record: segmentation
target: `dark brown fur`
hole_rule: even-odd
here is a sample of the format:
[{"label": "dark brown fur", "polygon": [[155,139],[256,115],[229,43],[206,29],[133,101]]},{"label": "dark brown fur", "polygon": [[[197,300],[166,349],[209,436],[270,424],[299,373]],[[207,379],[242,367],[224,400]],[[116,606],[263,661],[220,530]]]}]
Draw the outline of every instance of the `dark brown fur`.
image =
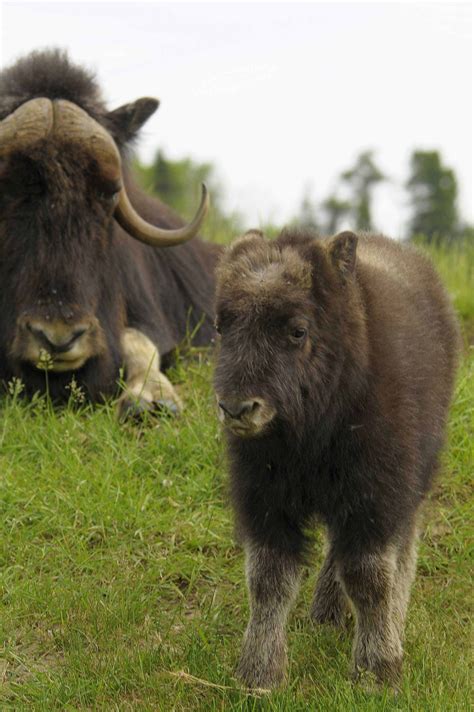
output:
[{"label": "dark brown fur", "polygon": [[[92,357],[73,375],[92,400],[115,391],[122,358],[120,338],[126,326],[146,334],[156,346],[166,365],[173,350],[190,333],[197,329],[195,344],[207,344],[212,336],[215,247],[196,239],[184,245],[166,249],[155,249],[139,243],[120,228],[113,218],[113,207],[90,155],[76,145],[46,139],[27,153],[15,152],[0,162],[0,382],[7,383],[13,376],[22,377],[28,392],[45,389],[44,373],[22,359],[25,335],[18,326],[22,319],[74,322],[84,317],[97,319],[98,325]],[[106,109],[94,78],[83,69],[72,64],[65,54],[57,51],[35,52],[0,74],[0,121],[31,98],[67,99],[85,110],[111,133],[120,149],[126,167],[127,147],[158,104],[153,100],[143,99],[111,112]],[[162,228],[179,227],[183,222],[168,207],[138,190],[125,167],[125,180],[132,203],[145,219]],[[55,399],[67,398],[71,372],[49,373],[49,391]]]},{"label": "dark brown fur", "polygon": [[215,376],[216,390],[227,432],[232,498],[239,531],[246,550],[251,614],[238,671],[246,685],[269,687],[281,681],[285,670],[284,625],[308,543],[307,528],[317,520],[325,523],[330,544],[316,588],[312,611],[315,621],[342,624],[350,603],[356,617],[353,663],[355,675],[362,669],[374,672],[381,681],[396,682],[400,676],[404,619],[416,560],[417,514],[435,475],[453,386],[459,346],[458,327],[450,303],[430,262],[414,249],[379,236],[344,234],[322,242],[307,234],[287,230],[273,243],[254,231],[235,242],[223,257],[218,271],[217,324],[221,337]]}]

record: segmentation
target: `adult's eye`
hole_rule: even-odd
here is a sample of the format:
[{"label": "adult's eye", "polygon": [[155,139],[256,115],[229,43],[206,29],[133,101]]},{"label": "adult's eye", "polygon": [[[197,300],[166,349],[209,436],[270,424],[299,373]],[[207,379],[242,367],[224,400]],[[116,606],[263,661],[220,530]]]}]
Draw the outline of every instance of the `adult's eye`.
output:
[{"label": "adult's eye", "polygon": [[118,180],[106,178],[102,176],[93,176],[93,182],[97,197],[104,202],[114,204],[118,203],[119,196],[122,186],[120,181]]},{"label": "adult's eye", "polygon": [[115,204],[118,202],[120,190],[110,191],[103,190],[98,193],[99,199],[103,201],[108,203]]}]

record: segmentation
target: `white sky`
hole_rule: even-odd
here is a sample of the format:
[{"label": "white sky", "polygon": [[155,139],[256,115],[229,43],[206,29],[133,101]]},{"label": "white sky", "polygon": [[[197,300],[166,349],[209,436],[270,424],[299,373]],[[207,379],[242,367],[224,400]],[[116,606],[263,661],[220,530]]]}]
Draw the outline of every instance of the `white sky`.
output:
[{"label": "white sky", "polygon": [[376,191],[375,217],[377,227],[396,238],[402,233],[407,216],[406,194],[396,186],[408,176],[408,158],[412,148],[441,150],[445,163],[454,168],[459,180],[461,213],[465,220],[473,221],[472,194],[472,17],[469,3],[232,3],[26,2],[2,0],[0,13],[1,31],[0,59],[3,67],[34,48],[50,46],[66,47],[73,59],[96,70],[110,108],[147,94],[161,98],[161,106],[144,131],[138,154],[148,161],[159,146],[172,158],[191,157],[216,164],[226,189],[228,207],[243,213],[249,228],[269,219],[281,224],[297,211],[305,188],[309,186],[320,200],[333,190],[338,173],[350,166],[359,150],[373,147],[379,165],[394,181]]}]

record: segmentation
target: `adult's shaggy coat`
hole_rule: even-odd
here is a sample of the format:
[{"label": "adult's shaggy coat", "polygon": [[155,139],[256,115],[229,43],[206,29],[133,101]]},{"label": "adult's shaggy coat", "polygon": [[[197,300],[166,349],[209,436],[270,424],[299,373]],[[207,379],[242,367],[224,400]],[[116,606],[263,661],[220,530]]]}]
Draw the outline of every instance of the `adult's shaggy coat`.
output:
[{"label": "adult's shaggy coat", "polygon": [[217,328],[221,335],[215,378],[221,418],[226,425],[233,505],[244,546],[251,613],[237,673],[247,686],[269,687],[281,682],[286,664],[285,623],[296,589],[308,542],[307,529],[317,520],[327,525],[328,551],[316,585],[312,613],[315,621],[342,624],[349,602],[357,620],[353,654],[354,671],[371,670],[383,681],[397,682],[401,671],[403,633],[410,588],[415,571],[418,511],[432,483],[442,445],[458,355],[459,331],[450,303],[430,262],[415,250],[380,236],[342,234],[324,241],[288,230],[272,243],[255,230],[230,246],[218,269]]},{"label": "adult's shaggy coat", "polygon": [[49,367],[48,389],[54,399],[68,399],[67,386],[73,376],[93,401],[115,392],[120,367],[124,364],[127,386],[123,404],[127,409],[129,396],[140,399],[145,408],[160,400],[179,408],[179,399],[160,370],[160,356],[166,359],[187,334],[195,332],[195,344],[207,344],[212,336],[215,247],[198,240],[163,249],[161,245],[174,245],[195,235],[205,213],[205,200],[195,220],[187,227],[167,206],[137,190],[127,168],[127,147],[159,104],[155,99],[143,98],[110,112],[105,106],[94,77],[59,51],[36,52],[0,73],[0,383],[19,376],[30,393],[45,388],[45,376],[40,367]]}]

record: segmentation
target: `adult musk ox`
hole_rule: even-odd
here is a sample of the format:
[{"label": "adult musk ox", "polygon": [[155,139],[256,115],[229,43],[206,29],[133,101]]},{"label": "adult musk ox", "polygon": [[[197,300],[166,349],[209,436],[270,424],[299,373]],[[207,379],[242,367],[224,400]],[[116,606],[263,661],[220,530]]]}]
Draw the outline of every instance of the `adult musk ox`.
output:
[{"label": "adult musk ox", "polygon": [[140,399],[139,409],[165,402],[174,411],[181,405],[169,382],[159,369],[162,356],[164,360],[187,334],[196,331],[195,344],[209,343],[212,333],[215,248],[196,239],[180,246],[197,234],[209,204],[205,189],[199,210],[190,225],[185,225],[166,206],[139,191],[130,177],[126,160],[127,146],[159,105],[155,99],[143,98],[112,111],[106,109],[95,81],[89,73],[71,63],[66,55],[57,50],[33,53],[0,74],[0,382],[19,376],[30,393],[44,388],[45,378],[42,368],[49,367],[48,387],[53,399],[66,399],[72,375],[93,401],[115,391],[121,366],[125,368],[126,388],[121,400],[124,411],[133,399]]},{"label": "adult musk ox", "polygon": [[458,354],[458,328],[449,301],[431,264],[417,251],[380,236],[359,236],[348,231],[324,241],[288,230],[271,243],[261,233],[251,232],[235,242],[222,259],[217,276],[217,329],[221,336],[215,378],[220,414],[227,431],[233,506],[246,554],[246,568],[251,612],[237,674],[247,686],[270,687],[280,683],[286,667],[285,622],[297,589],[300,570],[308,544],[307,527],[320,520],[327,528],[328,550],[315,589],[312,611],[314,621],[342,624],[349,603],[356,621],[353,655],[354,674],[368,669],[382,681],[396,684],[401,673],[403,632],[410,588],[415,573],[419,509],[432,483],[442,445]]}]

